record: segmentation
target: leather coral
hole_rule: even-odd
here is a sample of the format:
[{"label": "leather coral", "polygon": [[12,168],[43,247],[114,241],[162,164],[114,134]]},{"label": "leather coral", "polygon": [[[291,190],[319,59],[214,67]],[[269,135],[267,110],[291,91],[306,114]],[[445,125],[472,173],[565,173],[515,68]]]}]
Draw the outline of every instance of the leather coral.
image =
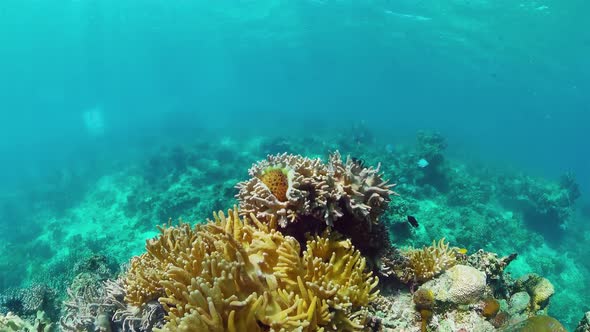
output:
[{"label": "leather coral", "polygon": [[227,216],[222,213],[214,214],[214,220],[192,227],[184,223],[174,226],[160,227],[160,236],[147,242],[147,252],[133,260],[125,278],[126,302],[139,307],[156,297],[166,311],[166,324],[160,331],[306,331],[327,330],[349,331],[360,330],[365,319],[364,307],[377,296],[377,279],[365,270],[365,260],[350,242],[325,233],[309,239],[306,250],[301,254],[299,241],[278,231],[276,222],[262,223],[253,215],[241,219],[235,209],[229,211]]}]

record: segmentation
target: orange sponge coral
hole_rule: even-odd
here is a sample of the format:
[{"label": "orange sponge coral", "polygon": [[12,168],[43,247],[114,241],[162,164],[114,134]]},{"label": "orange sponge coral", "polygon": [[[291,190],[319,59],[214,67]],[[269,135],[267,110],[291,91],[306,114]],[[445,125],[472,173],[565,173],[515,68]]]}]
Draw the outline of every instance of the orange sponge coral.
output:
[{"label": "orange sponge coral", "polygon": [[289,185],[288,170],[279,168],[271,168],[264,170],[260,177],[260,179],[262,182],[279,201],[283,202],[287,201],[287,192]]}]

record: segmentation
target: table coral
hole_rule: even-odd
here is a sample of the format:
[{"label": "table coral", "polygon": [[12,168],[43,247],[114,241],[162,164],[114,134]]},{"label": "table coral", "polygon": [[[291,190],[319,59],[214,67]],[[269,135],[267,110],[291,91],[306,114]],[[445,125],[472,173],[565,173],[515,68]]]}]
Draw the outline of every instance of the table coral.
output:
[{"label": "table coral", "polygon": [[193,227],[183,223],[177,226],[160,227],[160,237],[148,241],[146,245],[148,252],[135,259],[126,275],[127,302],[141,307],[146,300],[157,297],[167,313],[166,324],[160,331],[286,331],[297,330],[304,331],[327,330],[348,331],[361,330],[366,319],[364,307],[377,296],[377,278],[365,271],[365,260],[349,241],[327,233],[310,238],[307,243],[307,249],[301,255],[298,241],[277,231],[276,222],[262,223],[254,215],[240,220],[237,210],[230,210],[227,217],[222,213],[216,214],[213,221]]}]

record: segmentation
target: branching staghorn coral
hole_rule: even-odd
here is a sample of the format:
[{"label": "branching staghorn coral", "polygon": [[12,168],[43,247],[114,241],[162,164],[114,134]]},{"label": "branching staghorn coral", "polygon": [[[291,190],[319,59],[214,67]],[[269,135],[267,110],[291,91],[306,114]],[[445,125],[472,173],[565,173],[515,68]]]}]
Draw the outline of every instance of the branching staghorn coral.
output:
[{"label": "branching staghorn coral", "polygon": [[60,320],[60,331],[97,331],[101,332],[120,331],[139,332],[144,331],[152,331],[154,327],[161,327],[164,315],[162,306],[156,301],[151,301],[139,306],[127,305],[124,300],[126,292],[122,279],[101,281],[94,278],[87,273],[80,273],[68,289],[68,298],[64,303],[64,313]]},{"label": "branching staghorn coral", "polygon": [[[126,302],[140,307],[147,300],[157,297],[167,313],[166,324],[160,331],[307,331],[328,330],[349,331],[360,330],[365,319],[364,308],[376,295],[377,278],[365,271],[365,260],[348,240],[338,240],[327,234],[309,239],[307,243],[308,249],[301,254],[298,241],[277,231],[277,224],[272,217],[269,223],[262,223],[254,215],[240,220],[237,210],[230,210],[227,217],[223,213],[215,214],[213,221],[192,228],[187,224],[160,228],[161,236],[147,242],[147,253],[140,256],[127,272],[125,283],[127,290]],[[153,271],[147,276],[142,269],[145,265],[162,271]]]},{"label": "branching staghorn coral", "polygon": [[411,282],[422,283],[435,277],[456,264],[457,248],[450,248],[448,243],[444,243],[444,237],[437,242],[435,240],[431,246],[426,246],[421,249],[415,249],[413,248],[400,251],[401,255],[404,257],[403,262],[394,268],[395,274],[402,282],[407,283]]},{"label": "branching staghorn coral", "polygon": [[377,256],[379,251],[388,246],[388,233],[382,224],[378,223],[379,218],[389,204],[393,186],[383,179],[378,168],[366,167],[362,161],[348,157],[344,162],[339,152],[330,155],[328,163],[324,163],[319,159],[312,159],[296,155],[283,154],[268,156],[267,159],[254,164],[249,171],[250,179],[237,185],[239,192],[237,196],[243,217],[253,213],[258,219],[263,220],[276,216],[281,232],[294,237],[305,247],[305,233],[320,234],[329,226],[349,238],[362,253],[370,258]]},{"label": "branching staghorn coral", "polygon": [[323,217],[328,195],[329,188],[325,182],[328,171],[327,166],[319,159],[312,159],[301,156],[283,153],[285,154],[269,155],[267,159],[254,164],[249,170],[250,179],[237,185],[239,192],[237,196],[240,202],[240,212],[244,216],[254,213],[258,219],[265,219],[276,215],[281,227],[285,227],[303,216],[314,216]]},{"label": "branching staghorn coral", "polygon": [[60,320],[60,327],[62,331],[100,331],[104,332],[111,331],[111,320],[110,318],[116,309],[114,305],[107,301],[107,293],[103,284],[98,282],[87,273],[81,273],[76,278],[68,290],[68,300],[64,301],[64,314]]},{"label": "branching staghorn coral", "polygon": [[329,161],[326,165],[319,159],[312,159],[297,155],[283,154],[267,156],[267,159],[254,164],[249,171],[250,179],[237,185],[239,192],[237,196],[240,202],[240,209],[243,216],[253,213],[260,219],[274,215],[278,216],[279,225],[283,228],[303,217],[310,216],[331,225],[348,213],[362,221],[369,221],[369,225],[376,222],[387,207],[393,192],[389,189],[395,185],[387,184],[379,172],[379,168],[366,167],[355,159],[349,157],[343,162],[340,153],[336,152],[329,156]]},{"label": "branching staghorn coral", "polygon": [[377,222],[379,218],[386,210],[390,199],[390,195],[395,194],[391,189],[395,184],[388,184],[388,180],[383,180],[380,171],[380,164],[377,168],[369,167],[365,167],[363,162],[348,156],[344,163],[338,151],[330,155],[328,166],[330,170],[328,179],[328,184],[334,188],[331,194],[332,200],[338,202],[343,201],[348,210],[357,218],[361,220],[369,221],[369,225]]}]

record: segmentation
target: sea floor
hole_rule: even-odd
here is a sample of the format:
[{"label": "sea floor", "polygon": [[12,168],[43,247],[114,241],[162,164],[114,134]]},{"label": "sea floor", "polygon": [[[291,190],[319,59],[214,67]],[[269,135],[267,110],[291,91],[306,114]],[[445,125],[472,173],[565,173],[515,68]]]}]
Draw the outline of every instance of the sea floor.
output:
[{"label": "sea floor", "polygon": [[[369,137],[315,137],[288,139],[277,137],[216,137],[155,147],[141,157],[129,162],[105,162],[108,166],[87,165],[63,170],[40,185],[5,194],[0,204],[0,282],[2,312],[14,311],[11,300],[40,285],[55,298],[51,312],[55,320],[69,284],[85,267],[91,256],[103,261],[106,275],[115,276],[131,258],[144,252],[145,240],[158,235],[157,226],[179,218],[190,223],[204,223],[215,211],[231,209],[237,202],[235,184],[248,178],[247,168],[268,155],[287,152],[325,159],[328,153],[336,150],[359,159],[370,165],[380,164],[384,177],[397,184],[389,209],[382,219],[389,229],[391,242],[397,247],[421,247],[443,238],[454,247],[465,248],[469,254],[480,249],[501,255],[518,254],[507,270],[515,279],[529,273],[536,273],[550,280],[556,289],[547,312],[572,330],[589,308],[590,261],[585,244],[590,242],[589,216],[579,212],[579,192],[573,176],[566,174],[560,179],[546,179],[529,176],[525,170],[501,169],[480,163],[472,163],[447,155],[445,138],[433,133],[419,133],[414,143],[396,147]],[[408,223],[407,216],[414,216],[418,224],[415,228]]]}]

